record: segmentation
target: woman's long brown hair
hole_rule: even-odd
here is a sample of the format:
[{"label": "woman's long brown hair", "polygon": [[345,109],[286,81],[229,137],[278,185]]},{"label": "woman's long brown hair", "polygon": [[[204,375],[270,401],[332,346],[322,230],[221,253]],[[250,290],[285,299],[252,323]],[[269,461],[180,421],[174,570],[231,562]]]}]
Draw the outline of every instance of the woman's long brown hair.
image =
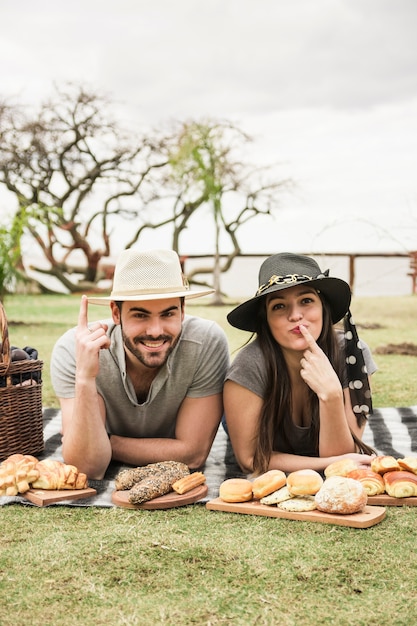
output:
[{"label": "woman's long brown hair", "polygon": [[[273,337],[267,322],[265,300],[259,306],[257,335],[262,352],[265,358],[267,371],[267,380],[266,391],[258,429],[254,458],[254,473],[259,474],[267,471],[275,442],[280,437],[291,450],[291,445],[285,434],[284,422],[292,416],[291,385],[288,369],[280,346]],[[323,321],[322,330],[317,343],[328,357],[331,364],[341,381],[344,371],[343,354],[340,348],[332,322],[329,306],[320,293],[323,306]],[[319,437],[319,403],[317,395],[308,387],[308,404],[306,408],[311,416],[311,427],[313,431],[318,457]],[[360,451],[366,454],[375,452],[352,433],[355,444]]]}]

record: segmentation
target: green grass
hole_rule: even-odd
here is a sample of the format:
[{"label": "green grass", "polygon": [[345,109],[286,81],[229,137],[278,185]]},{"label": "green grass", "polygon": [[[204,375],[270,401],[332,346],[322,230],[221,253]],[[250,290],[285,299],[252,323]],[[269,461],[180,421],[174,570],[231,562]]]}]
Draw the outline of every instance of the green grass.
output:
[{"label": "green grass", "polygon": [[[119,508],[37,507],[14,505],[1,507],[0,558],[0,626],[16,626],[27,622],[34,626],[116,625],[145,626],[159,625],[308,626],[319,624],[335,626],[408,626],[417,622],[417,561],[415,542],[417,507],[388,507],[385,521],[365,530],[320,524],[209,511],[199,505],[164,511],[133,511]],[[54,342],[66,328],[76,323],[80,299],[64,296],[10,297],[5,302],[12,344],[20,346],[33,345],[44,360],[44,405],[56,406],[49,380],[49,354]],[[352,307],[361,335],[373,350],[388,343],[417,342],[417,297],[355,299]],[[376,355],[380,370],[373,378],[375,406],[417,405],[417,358],[409,356]],[[224,318],[232,306],[217,307],[189,304],[187,311],[216,319],[227,331],[232,352],[245,342],[247,334],[231,329]],[[106,311],[100,307],[90,307],[91,319],[99,319]],[[379,328],[366,328],[375,323]]]}]

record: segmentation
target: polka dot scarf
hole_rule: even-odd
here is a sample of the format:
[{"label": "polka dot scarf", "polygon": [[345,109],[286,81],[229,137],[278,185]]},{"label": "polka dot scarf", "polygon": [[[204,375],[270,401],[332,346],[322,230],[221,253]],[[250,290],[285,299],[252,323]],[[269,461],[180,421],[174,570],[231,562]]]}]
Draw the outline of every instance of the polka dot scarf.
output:
[{"label": "polka dot scarf", "polygon": [[372,411],[372,399],[367,370],[363,356],[363,352],[354,321],[353,321],[350,309],[343,319],[344,326],[346,363],[352,407],[358,423],[360,427]]}]

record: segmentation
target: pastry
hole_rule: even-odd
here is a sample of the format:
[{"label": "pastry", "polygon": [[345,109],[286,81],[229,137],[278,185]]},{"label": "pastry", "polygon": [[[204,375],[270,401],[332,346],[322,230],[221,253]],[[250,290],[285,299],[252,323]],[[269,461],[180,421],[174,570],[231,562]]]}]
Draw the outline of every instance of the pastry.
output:
[{"label": "pastry", "polygon": [[268,471],[254,479],[252,486],[253,497],[256,499],[260,499],[272,493],[282,487],[286,484],[286,474],[280,470],[274,469]]},{"label": "pastry", "polygon": [[39,471],[35,468],[39,460],[31,455],[13,454],[3,461],[0,465],[0,495],[13,496],[26,493],[30,488],[31,483],[39,477]]},{"label": "pastry", "polygon": [[412,497],[417,496],[417,475],[411,472],[404,470],[399,470],[401,471],[386,472],[383,477],[385,485],[385,491],[390,497],[401,498]]},{"label": "pastry", "polygon": [[346,476],[352,471],[359,468],[359,466],[356,462],[349,458],[343,458],[336,461],[327,466],[324,471],[325,478],[336,475],[342,476]]},{"label": "pastry", "polygon": [[86,474],[81,472],[75,466],[56,460],[46,459],[37,463],[35,468],[39,473],[38,477],[31,484],[32,488],[48,490],[62,490],[83,489],[88,487],[88,483]]},{"label": "pastry", "polygon": [[401,468],[397,460],[392,456],[387,455],[378,456],[374,457],[371,461],[371,469],[376,472],[382,475],[386,472],[395,471],[399,471]]},{"label": "pastry", "polygon": [[315,495],[321,487],[323,483],[323,478],[317,471],[309,469],[302,470],[297,470],[290,473],[287,477],[287,486],[290,492],[293,496],[310,495]]},{"label": "pastry", "polygon": [[373,496],[382,494],[385,490],[385,486],[383,477],[379,474],[375,472],[370,469],[364,468],[359,468],[348,473],[347,477],[360,481],[365,489],[368,496]]},{"label": "pastry", "polygon": [[406,458],[401,458],[397,459],[397,461],[401,469],[413,472],[415,474],[417,474],[417,458],[415,457],[404,457]]},{"label": "pastry", "polygon": [[315,496],[315,500],[318,510],[328,513],[351,514],[361,511],[367,503],[367,494],[361,482],[347,477],[337,476],[333,476],[326,479],[320,489]]},{"label": "pastry", "polygon": [[232,503],[239,502],[244,502],[252,500],[253,495],[252,488],[252,482],[247,479],[241,478],[233,478],[224,480],[219,487],[219,496],[223,501]]},{"label": "pastry", "polygon": [[182,495],[190,491],[196,487],[201,485],[205,483],[206,479],[205,475],[201,472],[195,472],[189,474],[186,476],[173,483],[172,487],[175,492]]}]

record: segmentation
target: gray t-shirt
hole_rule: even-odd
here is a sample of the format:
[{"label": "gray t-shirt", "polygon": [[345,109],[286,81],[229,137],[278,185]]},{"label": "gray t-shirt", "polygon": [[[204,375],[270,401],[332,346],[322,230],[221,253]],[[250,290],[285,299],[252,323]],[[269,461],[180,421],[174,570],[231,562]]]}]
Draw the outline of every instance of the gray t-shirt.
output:
[{"label": "gray t-shirt", "polygon": [[[97,391],[104,399],[106,410],[106,427],[109,433],[127,437],[174,437],[176,418],[181,404],[185,397],[198,398],[220,393],[229,364],[229,350],[225,333],[216,323],[197,317],[186,315],[184,320],[180,339],[170,356],[153,381],[146,402],[139,404],[132,384],[126,373],[125,355],[120,326],[109,320],[104,321],[108,326],[107,333],[111,340],[110,348],[100,351],[99,372],[96,381]],[[73,398],[75,394],[75,327],[66,332],[55,344],[51,357],[51,379],[56,395],[61,398]]]},{"label": "gray t-shirt", "polygon": [[[236,356],[225,378],[233,381],[264,399],[265,398],[267,379],[266,363],[257,338],[243,347]],[[286,436],[291,445],[287,448],[277,432],[274,450],[298,454],[306,456],[318,456],[312,437],[312,429],[308,427],[301,427],[295,424],[292,419],[287,419],[285,427]],[[366,367],[369,375],[373,374],[377,369],[370,350],[366,343],[361,340],[361,344]],[[347,372],[341,381],[343,389],[348,387]],[[343,350],[344,340],[343,333],[336,333]]]}]

